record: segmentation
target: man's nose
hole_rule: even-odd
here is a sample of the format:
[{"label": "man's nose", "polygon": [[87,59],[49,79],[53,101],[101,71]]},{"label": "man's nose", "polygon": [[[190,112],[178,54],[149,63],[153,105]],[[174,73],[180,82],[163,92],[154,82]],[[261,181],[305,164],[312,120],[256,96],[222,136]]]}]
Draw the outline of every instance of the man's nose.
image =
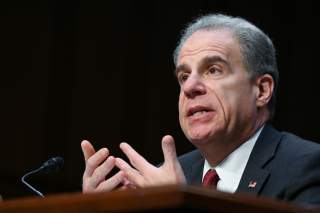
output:
[{"label": "man's nose", "polygon": [[203,95],[206,94],[206,89],[205,84],[204,84],[199,76],[191,75],[184,83],[182,87],[183,91],[188,98],[194,98],[197,96]]}]

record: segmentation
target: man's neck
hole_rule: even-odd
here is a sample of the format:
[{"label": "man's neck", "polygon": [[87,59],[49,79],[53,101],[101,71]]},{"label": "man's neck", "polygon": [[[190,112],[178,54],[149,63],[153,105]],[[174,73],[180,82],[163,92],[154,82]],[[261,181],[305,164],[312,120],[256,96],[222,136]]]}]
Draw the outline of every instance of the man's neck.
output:
[{"label": "man's neck", "polygon": [[210,164],[210,165],[215,166],[219,164],[222,161],[231,153],[248,140],[265,124],[265,119],[264,122],[258,122],[251,127],[250,127],[246,129],[239,130],[239,133],[234,134],[233,136],[228,138],[224,137],[223,139],[221,138],[216,138],[216,140],[212,142],[207,143],[202,147],[198,147],[203,156]]}]

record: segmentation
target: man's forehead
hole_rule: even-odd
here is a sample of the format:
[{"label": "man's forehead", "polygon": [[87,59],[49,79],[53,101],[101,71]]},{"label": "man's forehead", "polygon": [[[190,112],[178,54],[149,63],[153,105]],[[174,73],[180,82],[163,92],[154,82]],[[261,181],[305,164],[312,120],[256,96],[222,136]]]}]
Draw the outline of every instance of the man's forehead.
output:
[{"label": "man's forehead", "polygon": [[227,29],[219,29],[215,30],[201,30],[197,31],[190,36],[184,43],[181,48],[177,60],[177,64],[181,64],[181,60],[185,57],[194,55],[202,52],[206,52],[214,51],[218,53],[227,57],[229,53],[233,51],[235,47],[240,51],[239,45],[237,41],[234,37],[231,31]]}]

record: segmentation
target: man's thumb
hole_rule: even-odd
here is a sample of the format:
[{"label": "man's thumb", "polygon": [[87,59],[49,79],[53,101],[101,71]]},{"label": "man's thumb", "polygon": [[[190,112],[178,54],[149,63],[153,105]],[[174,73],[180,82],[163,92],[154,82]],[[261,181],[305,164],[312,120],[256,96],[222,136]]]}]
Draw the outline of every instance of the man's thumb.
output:
[{"label": "man's thumb", "polygon": [[173,137],[169,135],[167,135],[162,138],[162,147],[164,158],[165,163],[172,163],[176,161],[177,161],[177,156],[176,152],[175,143]]}]

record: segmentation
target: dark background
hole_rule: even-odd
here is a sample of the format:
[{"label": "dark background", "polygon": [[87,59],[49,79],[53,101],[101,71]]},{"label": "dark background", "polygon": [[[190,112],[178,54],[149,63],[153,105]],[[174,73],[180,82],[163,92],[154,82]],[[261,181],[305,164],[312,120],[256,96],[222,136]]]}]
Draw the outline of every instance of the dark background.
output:
[{"label": "dark background", "polygon": [[50,157],[59,155],[65,158],[65,166],[59,173],[48,175],[37,175],[28,180],[45,194],[80,191],[82,173],[84,166],[80,144],[82,139],[91,140],[96,148],[108,147],[113,155],[122,155],[118,147],[120,142],[127,141],[148,160],[155,164],[162,161],[161,138],[164,134],[172,134],[176,139],[178,155],[191,150],[192,146],[184,137],[179,127],[177,105],[179,88],[173,74],[172,53],[182,28],[196,16],[210,12],[221,12],[232,15],[244,17],[257,25],[271,37],[276,47],[280,73],[280,86],[278,96],[277,110],[274,124],[279,130],[291,131],[303,137],[320,142],[320,134],[317,123],[319,119],[318,86],[319,37],[316,33],[318,27],[319,13],[315,6],[315,1],[289,1],[283,5],[277,1],[229,1],[225,0],[167,1],[61,1],[54,0],[29,1],[1,1],[0,6],[0,136],[0,193],[6,199],[24,196],[32,196],[31,192],[21,184],[20,177],[28,171],[37,167]]}]

